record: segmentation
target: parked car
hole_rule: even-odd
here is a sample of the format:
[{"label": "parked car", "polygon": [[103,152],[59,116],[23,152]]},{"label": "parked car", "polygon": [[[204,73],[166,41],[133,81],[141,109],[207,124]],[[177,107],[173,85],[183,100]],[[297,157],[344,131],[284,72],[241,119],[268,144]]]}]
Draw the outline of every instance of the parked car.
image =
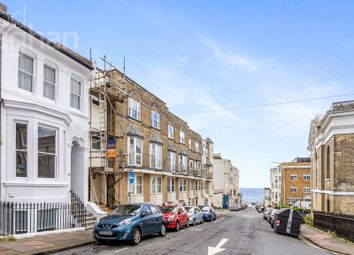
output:
[{"label": "parked car", "polygon": [[203,219],[205,221],[215,221],[216,219],[216,214],[214,209],[212,208],[214,207],[209,206],[205,206],[203,207],[202,207]]},{"label": "parked car", "polygon": [[173,229],[177,231],[179,231],[181,226],[189,227],[189,220],[188,215],[186,210],[183,206],[177,205],[165,205],[161,207],[160,208],[160,209],[164,216],[166,224],[166,228],[169,229]]},{"label": "parked car", "polygon": [[275,214],[279,212],[279,210],[277,209],[273,209],[270,214],[269,217],[269,222],[272,228],[274,228],[274,222]]},{"label": "parked car", "polygon": [[195,206],[188,206],[184,208],[188,211],[187,212],[189,220],[189,224],[195,226],[197,224],[203,224],[204,222],[203,218],[203,214],[200,208]]},{"label": "parked car", "polygon": [[264,212],[265,208],[263,206],[259,206],[257,209],[257,210],[259,213]]},{"label": "parked car", "polygon": [[241,210],[241,207],[237,204],[233,204],[230,209],[230,211],[237,211]]},{"label": "parked car", "polygon": [[98,242],[113,241],[115,240],[124,241],[130,240],[135,246],[140,242],[142,237],[157,233],[161,236],[165,236],[166,230],[165,222],[163,214],[160,211],[155,205],[143,203],[145,204],[133,204],[119,205],[113,212],[99,220],[98,224],[96,224],[93,230],[93,236]]},{"label": "parked car", "polygon": [[271,215],[272,214],[274,210],[277,210],[273,208],[270,208],[267,214],[266,215],[266,219],[268,223],[270,223],[270,219]]},{"label": "parked car", "polygon": [[267,220],[268,214],[270,213],[270,209],[272,209],[268,207],[266,208],[265,209],[263,213],[263,219]]}]

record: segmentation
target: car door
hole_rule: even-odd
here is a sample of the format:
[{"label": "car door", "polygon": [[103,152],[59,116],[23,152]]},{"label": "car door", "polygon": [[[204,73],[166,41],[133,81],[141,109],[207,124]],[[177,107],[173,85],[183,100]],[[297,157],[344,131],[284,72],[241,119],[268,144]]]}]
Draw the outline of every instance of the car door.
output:
[{"label": "car door", "polygon": [[183,225],[187,225],[189,220],[188,221],[188,216],[187,212],[184,207],[181,206],[180,208],[181,214],[180,212],[180,216],[182,219],[181,221]]},{"label": "car door", "polygon": [[153,217],[149,206],[148,205],[144,205],[141,210],[141,222],[140,224],[143,236],[153,233],[154,225]]},{"label": "car door", "polygon": [[156,233],[160,231],[161,229],[161,224],[163,224],[164,218],[162,214],[160,212],[158,208],[153,205],[150,205],[150,209],[152,213],[153,223],[152,232]]},{"label": "car door", "polygon": [[195,213],[195,217],[197,222],[201,222],[202,220],[202,213],[200,209],[196,207],[194,210],[195,210],[194,213]]}]

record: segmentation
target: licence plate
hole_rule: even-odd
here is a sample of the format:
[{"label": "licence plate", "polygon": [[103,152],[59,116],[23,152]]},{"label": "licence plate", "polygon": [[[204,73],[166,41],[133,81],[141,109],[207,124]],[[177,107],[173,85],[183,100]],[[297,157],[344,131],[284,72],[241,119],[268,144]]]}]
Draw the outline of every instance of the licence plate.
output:
[{"label": "licence plate", "polygon": [[112,234],[112,231],[99,231],[98,234],[102,236],[112,236],[113,232]]}]

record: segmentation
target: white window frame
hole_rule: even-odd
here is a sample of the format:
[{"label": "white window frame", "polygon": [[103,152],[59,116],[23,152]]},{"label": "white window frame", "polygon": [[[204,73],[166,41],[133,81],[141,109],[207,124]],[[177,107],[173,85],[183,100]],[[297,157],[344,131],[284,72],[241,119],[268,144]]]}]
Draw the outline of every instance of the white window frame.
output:
[{"label": "white window frame", "polygon": [[179,181],[179,192],[186,192],[187,190],[187,186],[186,188],[187,184],[186,179],[182,178],[180,178]]},{"label": "white window frame", "polygon": [[[37,130],[37,134],[36,139],[37,137],[37,178],[42,179],[56,179],[58,175],[57,170],[58,172],[58,167],[57,165],[58,161],[58,157],[59,149],[58,151],[59,141],[58,143],[59,139],[58,140],[59,133],[57,128],[40,123],[38,123]],[[53,130],[55,131],[55,153],[44,152],[40,151],[39,150],[38,142],[39,138],[38,129],[41,127]],[[38,159],[40,153],[43,154],[47,155],[54,156],[54,177],[39,177]]]},{"label": "white window frame", "polygon": [[[83,88],[83,84],[81,80],[73,76],[72,75],[70,82],[70,107],[72,108],[80,111],[82,109],[82,105],[83,99],[82,101]],[[72,89],[73,81],[78,82],[80,86],[79,93],[79,94],[72,91]],[[78,108],[75,106],[73,106],[73,102],[71,98],[73,94],[73,96],[78,97],[79,102],[78,107]]]},{"label": "white window frame", "polygon": [[[135,181],[133,186],[134,195],[142,195],[143,193],[143,175],[136,175],[135,177]],[[141,187],[141,192],[138,192],[138,186]],[[136,180],[141,179],[141,183],[136,182],[138,181]]]},{"label": "white window frame", "polygon": [[161,194],[162,190],[162,177],[160,176],[151,176],[151,193],[154,194]]},{"label": "white window frame", "polygon": [[137,101],[131,98],[128,98],[128,116],[133,119],[140,121],[141,119],[141,104]]},{"label": "white window frame", "polygon": [[[29,138],[29,126],[28,122],[24,121],[14,121],[14,133],[15,137],[14,142],[15,140],[15,167],[14,165],[15,171],[15,177],[18,178],[28,178],[29,174],[28,172],[29,160],[28,155],[29,157],[29,150],[28,146]],[[25,140],[26,145],[26,149],[17,149],[16,146],[16,135],[17,124],[26,125],[26,142]],[[26,152],[26,176],[17,176],[17,152]]]},{"label": "white window frame", "polygon": [[176,153],[171,151],[168,151],[169,161],[169,168],[170,172],[175,172],[176,170]]},{"label": "white window frame", "polygon": [[179,141],[181,144],[185,144],[185,131],[184,133],[181,129],[180,132]]},{"label": "white window frame", "polygon": [[189,149],[192,150],[192,141],[189,137],[188,143],[189,145]]},{"label": "white window frame", "polygon": [[[143,162],[143,156],[142,158],[143,148],[143,140],[139,138],[131,136],[128,136],[127,138],[127,142],[128,160],[128,165],[133,166],[142,166]],[[132,138],[133,140],[133,144],[134,148],[132,152],[130,150],[130,142]],[[140,141],[141,148],[141,152],[139,153],[137,153],[137,146]],[[137,158],[140,157],[140,164],[137,163]]]},{"label": "white window frame", "polygon": [[[36,65],[35,58],[32,54],[25,53],[24,51],[19,51],[18,62],[18,83],[17,85],[20,89],[29,93],[34,93],[35,81],[35,70]],[[32,74],[20,68],[20,58],[21,54],[28,57],[32,59],[33,63],[32,70],[33,68],[33,72]],[[31,90],[28,90],[24,88],[20,87],[20,81],[19,79],[20,73],[31,76]]]},{"label": "white window frame", "polygon": [[195,142],[195,151],[198,152],[199,152],[199,143],[197,142]]},{"label": "white window frame", "polygon": [[162,169],[162,146],[159,144],[154,143],[150,143],[150,167],[156,169]]},{"label": "white window frame", "polygon": [[168,138],[173,140],[174,138],[174,127],[172,125],[168,124]]},{"label": "white window frame", "polygon": [[[57,75],[57,68],[54,66],[48,63],[44,63],[43,66],[43,97],[47,99],[55,102],[56,101],[57,93],[57,80],[58,82]],[[54,70],[54,83],[48,80],[45,80],[44,75],[45,71],[45,67],[47,67]],[[45,96],[44,93],[44,89],[46,85],[54,86],[53,87],[53,91],[54,89],[53,95],[53,99]]]},{"label": "white window frame", "polygon": [[[179,171],[185,173],[187,172],[187,156],[183,155],[184,154],[179,154]],[[182,166],[184,166],[184,169],[182,169]]]},{"label": "white window frame", "polygon": [[168,177],[168,186],[167,188],[168,192],[175,192],[175,178]]},{"label": "white window frame", "polygon": [[151,126],[156,129],[160,129],[160,114],[154,111],[151,111]]}]

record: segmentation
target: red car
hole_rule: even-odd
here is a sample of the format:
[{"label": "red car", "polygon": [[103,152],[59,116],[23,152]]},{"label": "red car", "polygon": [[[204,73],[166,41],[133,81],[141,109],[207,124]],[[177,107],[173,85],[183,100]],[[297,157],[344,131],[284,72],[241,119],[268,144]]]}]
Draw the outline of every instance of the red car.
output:
[{"label": "red car", "polygon": [[164,216],[166,224],[166,228],[171,229],[175,229],[173,230],[179,231],[180,227],[182,226],[189,227],[189,220],[187,212],[182,206],[178,205],[165,205],[161,207],[160,208],[160,209]]}]

